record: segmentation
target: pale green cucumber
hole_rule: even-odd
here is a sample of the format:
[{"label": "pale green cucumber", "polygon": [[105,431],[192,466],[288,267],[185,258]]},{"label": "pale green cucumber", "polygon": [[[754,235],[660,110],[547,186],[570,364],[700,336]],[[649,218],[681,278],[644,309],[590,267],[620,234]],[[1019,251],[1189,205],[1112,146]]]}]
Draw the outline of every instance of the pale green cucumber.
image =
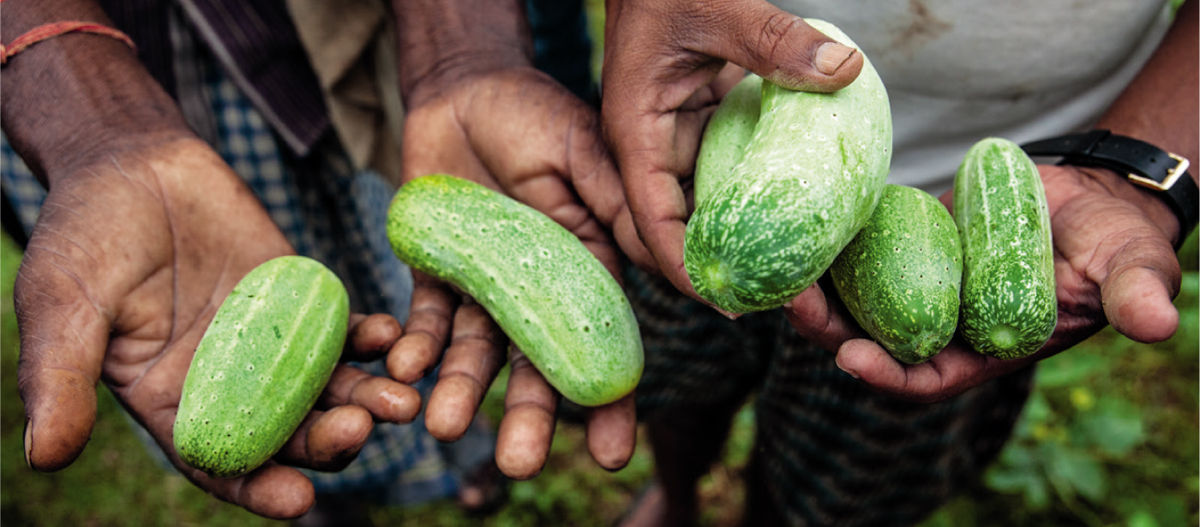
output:
[{"label": "pale green cucumber", "polygon": [[724,97],[705,128],[696,162],[693,193],[696,204],[705,201],[715,187],[719,186],[732,176],[734,166],[742,159],[744,150],[749,143],[760,116],[762,78],[754,74],[748,74]]},{"label": "pale green cucumber", "polygon": [[837,292],[848,310],[863,329],[895,358],[909,364],[923,363],[945,347],[954,335],[958,322],[962,273],[962,251],[954,220],[947,209],[934,197],[923,190],[899,185],[887,185],[878,206],[866,224],[835,260],[829,271]]},{"label": "pale green cucumber", "polygon": [[981,353],[1004,359],[1024,357],[1037,351],[1051,336],[1058,319],[1050,219],[1044,190],[1036,165],[1014,142],[1000,138],[986,138],[973,145],[966,155],[955,177],[953,210],[963,247],[964,273],[962,289],[960,331],[965,340]]},{"label": "pale green cucumber", "polygon": [[[858,78],[845,88],[829,94],[790,91],[763,80],[760,118],[731,174],[715,185],[699,180],[695,186],[707,189],[687,225],[684,250],[685,268],[698,294],[720,308],[733,314],[780,307],[817,280],[867,220],[878,202],[889,168],[892,149],[892,124],[887,93],[870,60],[866,60]],[[808,22],[832,38],[851,46],[853,42],[834,26],[816,19]],[[722,149],[736,157],[738,148]],[[714,176],[698,172],[697,179]]]},{"label": "pale green cucumber", "polygon": [[394,197],[388,215],[388,237],[397,256],[412,267],[457,286],[484,307],[507,336],[565,398],[583,406],[599,406],[616,400],[633,391],[643,371],[643,352],[639,329],[629,302],[615,279],[575,236],[541,212],[473,182],[451,176],[438,174],[417,178],[403,185]]},{"label": "pale green cucumber", "polygon": [[302,256],[283,256],[264,262],[242,278],[219,307],[196,350],[184,382],[173,434],[175,449],[185,463],[216,477],[234,477],[253,470],[274,455],[294,432],[314,404],[332,374],[344,345],[349,318],[348,295],[341,281],[321,263]]}]

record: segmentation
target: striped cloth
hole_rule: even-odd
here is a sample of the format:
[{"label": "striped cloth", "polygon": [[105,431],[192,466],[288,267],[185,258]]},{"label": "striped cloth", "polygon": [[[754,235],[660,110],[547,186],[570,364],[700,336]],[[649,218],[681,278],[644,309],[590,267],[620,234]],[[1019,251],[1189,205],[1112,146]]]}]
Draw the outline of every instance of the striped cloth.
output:
[{"label": "striped cloth", "polygon": [[[332,134],[326,134],[303,159],[296,157],[203,45],[199,46],[177,14],[171,20],[176,79],[195,81],[176,91],[189,122],[202,133],[231,168],[244,179],[297,252],[325,263],[341,277],[349,290],[352,310],[365,313],[390,313],[403,322],[407,317],[412,285],[408,269],[394,256],[386,237],[386,210],[394,189],[374,172],[355,171]],[[369,495],[389,504],[413,503],[454,495],[465,474],[492,458],[494,439],[491,430],[477,421],[463,440],[452,444],[441,444],[425,431],[422,417],[410,425],[377,424],[354,463],[338,473],[308,472],[318,493],[351,492]],[[0,144],[0,186],[27,237],[46,193],[5,139]],[[147,440],[147,446],[166,465],[166,460],[141,427],[133,426]],[[375,374],[387,376],[381,361],[361,366]],[[425,396],[432,387],[432,375],[416,385]]]},{"label": "striped cloth", "polygon": [[[748,397],[753,397],[757,431],[748,480],[750,491],[748,513],[791,525],[884,526],[914,524],[979,475],[1008,438],[1031,388],[1032,367],[984,384],[937,405],[911,403],[876,393],[837,368],[833,354],[816,348],[798,337],[780,310],[748,314],[732,321],[678,293],[667,281],[630,268],[625,277],[626,290],[641,324],[646,351],[645,372],[637,390],[639,417],[681,427],[705,429],[694,422],[727,423]],[[770,510],[752,510],[759,503]]]}]

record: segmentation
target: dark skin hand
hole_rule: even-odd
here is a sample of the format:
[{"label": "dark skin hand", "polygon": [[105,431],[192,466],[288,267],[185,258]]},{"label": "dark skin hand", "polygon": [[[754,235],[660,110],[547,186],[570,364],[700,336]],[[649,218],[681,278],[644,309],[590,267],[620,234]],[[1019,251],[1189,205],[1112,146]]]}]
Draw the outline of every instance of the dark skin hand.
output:
[{"label": "dark skin hand", "polygon": [[[4,67],[2,109],[5,136],[49,190],[15,280],[14,301],[21,341],[18,386],[27,411],[24,441],[26,462],[35,470],[50,471],[68,466],[84,449],[96,417],[96,384],[102,380],[126,409],[149,432],[180,472],[202,489],[263,516],[286,519],[304,514],[314,502],[313,485],[295,466],[335,471],[355,457],[375,421],[409,422],[420,410],[419,395],[409,386],[339,364],[315,408],[272,461],[243,477],[217,480],[184,465],[172,449],[172,430],[182,386],[193,352],[214,313],[237,281],[255,266],[271,258],[294,252],[253,194],[213,150],[191,133],[173,101],[153,80],[126,45],[110,38],[73,32],[27,47]],[[5,4],[2,33],[13,37],[47,21],[73,19],[112,25],[96,4],[83,0],[49,0]],[[362,361],[381,357],[401,335],[401,326],[388,315],[352,315],[344,358]]]},{"label": "dark skin hand", "polygon": [[[617,173],[600,136],[596,111],[545,74],[531,67],[529,37],[520,6],[517,2],[444,2],[396,1],[394,11],[405,14],[398,22],[400,80],[407,111],[403,144],[404,182],[429,173],[446,173],[494,188],[544,213],[574,234],[616,276],[621,257],[608,232],[610,228],[636,239]],[[388,356],[389,374],[403,382],[412,382],[440,363],[439,377],[425,410],[426,427],[434,437],[450,442],[464,435],[487,389],[506,360],[512,365],[496,447],[496,465],[508,476],[520,480],[537,475],[546,462],[553,435],[559,396],[518,349],[509,350],[508,339],[479,305],[429,276],[414,271],[414,292],[407,333]],[[632,394],[616,402],[590,410],[587,425],[588,450],[600,466],[613,471],[626,465],[634,450],[636,422]],[[634,254],[645,251],[635,244],[624,249]]]},{"label": "dark skin hand", "polygon": [[[851,317],[816,284],[786,306],[788,317],[797,331],[829,350],[836,350],[838,366],[880,391],[919,401],[938,401],[962,392],[989,379],[1026,366],[1070,347],[1108,325],[1136,342],[1158,342],[1171,337],[1178,326],[1178,313],[1171,301],[1178,292],[1182,273],[1173,247],[1186,233],[1180,233],[1178,221],[1162,201],[1128,182],[1124,176],[1105,169],[1044,165],[1039,167],[1051,216],[1059,323],[1047,344],[1033,356],[1007,362],[977,354],[958,340],[924,364],[908,366],[892,359],[879,345],[865,337]],[[1198,101],[1197,3],[1193,0],[1180,7],[1175,23],[1152,59],[1096,125],[1120,134],[1138,138],[1195,161],[1200,153],[1200,134],[1197,130]],[[941,198],[949,207],[950,195]]]},{"label": "dark skin hand", "polygon": [[[637,233],[649,253],[628,254],[639,266],[660,271],[681,291],[698,299],[683,267],[683,242],[685,222],[690,212],[685,186],[693,171],[703,127],[723,95],[740,79],[746,69],[788,88],[830,93],[854,81],[863,66],[863,54],[832,41],[796,16],[783,12],[761,0],[727,0],[700,3],[683,0],[609,0],[606,4],[606,19],[602,109],[604,132],[618,164]],[[636,245],[634,240],[622,239],[623,232],[616,232],[621,247]]]},{"label": "dark skin hand", "polygon": [[[414,388],[340,364],[316,407],[273,461],[243,477],[217,480],[183,464],[174,452],[171,436],[183,381],[198,342],[220,303],[241,277],[261,261],[294,252],[252,194],[209,147],[196,139],[173,139],[158,146],[115,153],[54,180],[18,272],[14,296],[21,337],[19,385],[27,414],[25,443],[27,463],[37,470],[55,470],[68,466],[83,449],[96,416],[96,382],[102,379],[125,408],[146,428],[180,471],[203,489],[258,514],[275,518],[297,517],[310,507],[314,498],[311,482],[290,465],[336,471],[354,458],[375,421],[409,422],[420,409],[419,397]],[[346,356],[358,360],[380,357],[400,335],[401,327],[391,316],[353,316]]]},{"label": "dark skin hand", "polygon": [[[1178,325],[1178,314],[1170,300],[1178,293],[1181,272],[1171,244],[1173,234],[1160,227],[1175,221],[1167,210],[1150,216],[1137,205],[1156,206],[1140,191],[1107,171],[1043,165],[1039,167],[1046,190],[1051,216],[1059,321],[1049,342],[1036,354],[1022,359],[1002,360],[979,354],[957,339],[927,362],[909,366],[892,359],[883,348],[863,334],[852,317],[817,284],[809,288],[786,307],[785,312],[796,331],[828,350],[837,350],[837,366],[879,390],[906,399],[931,402],[951,397],[987,380],[1018,369],[1067,349],[1109,324],[1134,341],[1155,342],[1170,338]],[[1164,223],[1154,222],[1157,215]]]}]

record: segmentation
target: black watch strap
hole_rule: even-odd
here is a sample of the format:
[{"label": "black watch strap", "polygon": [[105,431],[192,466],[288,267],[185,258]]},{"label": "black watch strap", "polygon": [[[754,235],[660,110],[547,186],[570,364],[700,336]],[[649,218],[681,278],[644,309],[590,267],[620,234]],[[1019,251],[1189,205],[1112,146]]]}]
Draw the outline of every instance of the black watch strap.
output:
[{"label": "black watch strap", "polygon": [[1153,145],[1137,139],[1113,134],[1107,130],[1095,130],[1085,133],[1062,136],[1027,143],[1021,146],[1029,156],[1062,156],[1061,164],[1102,167],[1126,175],[1130,182],[1146,188],[1168,204],[1178,218],[1180,225],[1179,244],[1184,240],[1200,219],[1200,190],[1188,172],[1189,162],[1186,158],[1167,152]]}]

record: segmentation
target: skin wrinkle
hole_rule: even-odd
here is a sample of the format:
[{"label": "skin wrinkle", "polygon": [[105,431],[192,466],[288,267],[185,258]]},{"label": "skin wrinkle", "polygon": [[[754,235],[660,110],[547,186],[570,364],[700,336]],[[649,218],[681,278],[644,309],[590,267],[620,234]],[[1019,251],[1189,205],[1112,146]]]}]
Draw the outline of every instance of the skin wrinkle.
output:
[{"label": "skin wrinkle", "polygon": [[[92,298],[90,294],[84,287],[82,280],[70,270],[63,267],[56,262],[52,262],[52,266],[73,281],[88,301],[87,305],[91,307],[100,320],[108,320],[104,312]],[[48,313],[43,313],[39,311],[35,314],[26,314],[22,318],[27,320],[31,317],[37,316],[39,317],[49,315],[63,319],[64,323],[60,327],[69,328],[76,343],[81,349],[86,349],[86,340],[79,332],[78,325],[74,324],[59,310],[52,310]],[[37,295],[53,299],[53,304],[60,305],[58,298],[52,297],[51,293],[35,290]],[[32,285],[29,281],[33,279],[26,278],[23,282],[28,285]],[[43,345],[50,341],[42,341]],[[19,278],[25,275],[21,274]]]},{"label": "skin wrinkle", "polygon": [[753,48],[746,50],[752,55],[754,49],[762,49],[764,40],[770,44],[767,57],[770,62],[770,68],[772,72],[777,71],[781,62],[777,56],[779,48],[785,41],[787,36],[796,28],[806,24],[801,18],[783,13],[774,13],[765,20],[759,34],[758,40]]}]

